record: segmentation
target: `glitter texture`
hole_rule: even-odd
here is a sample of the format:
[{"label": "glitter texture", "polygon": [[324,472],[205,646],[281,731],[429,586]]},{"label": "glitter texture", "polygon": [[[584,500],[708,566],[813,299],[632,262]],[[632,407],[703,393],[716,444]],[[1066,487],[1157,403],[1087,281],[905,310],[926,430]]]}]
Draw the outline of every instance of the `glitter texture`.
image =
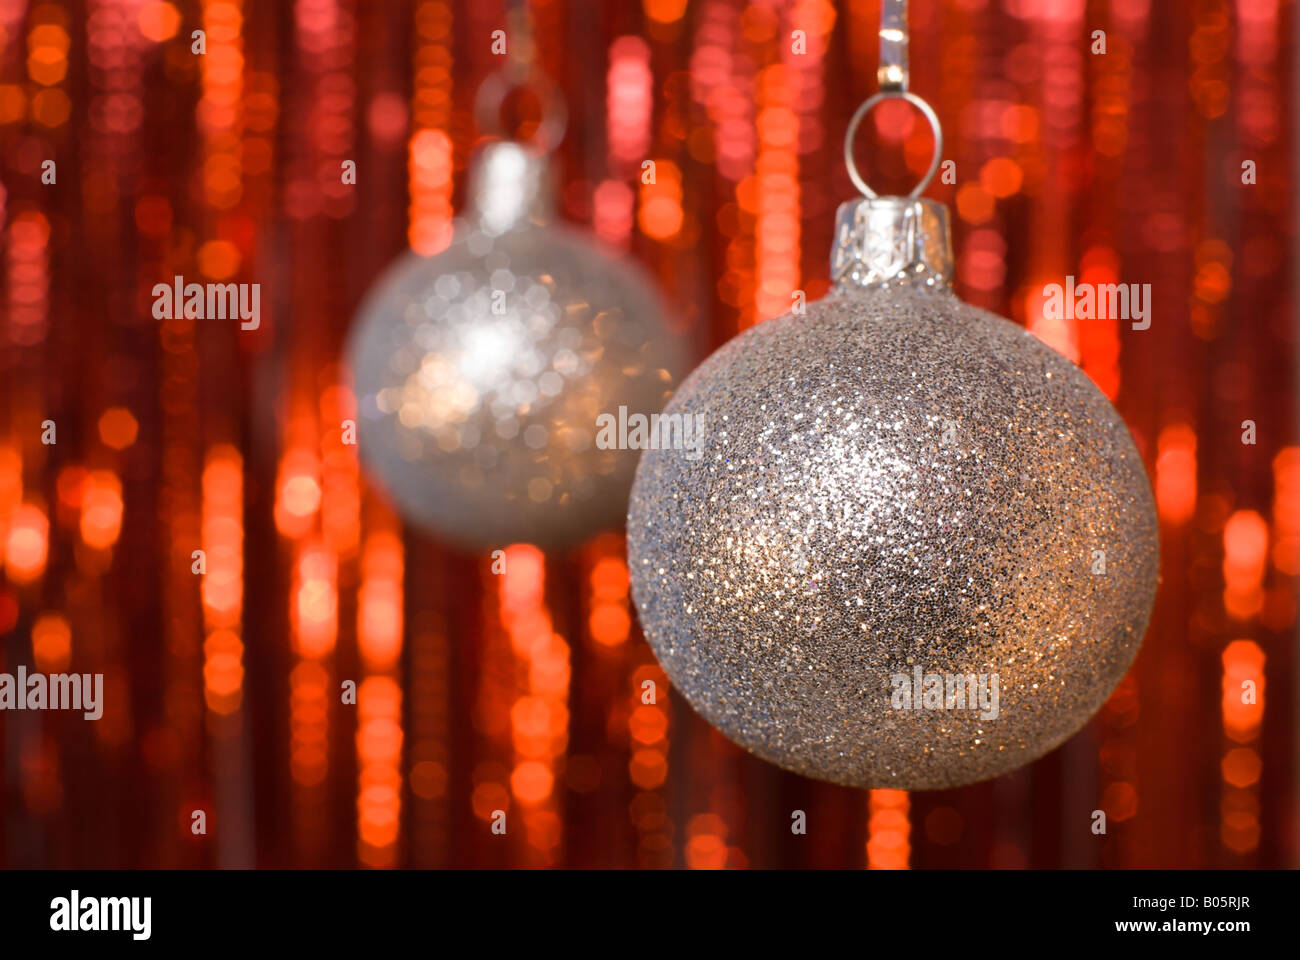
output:
[{"label": "glitter texture", "polygon": [[676,341],[663,327],[661,299],[639,270],[608,255],[566,228],[525,223],[496,236],[467,221],[459,225],[451,248],[429,259],[409,253],[393,267],[364,305],[347,354],[357,385],[362,457],[410,519],[448,539],[475,549],[517,541],[562,548],[620,520],[635,463],[634,454],[596,448],[596,418],[620,407],[647,414],[659,411],[682,364]]},{"label": "glitter texture", "polygon": [[[850,786],[943,789],[994,777],[1041,756],[1075,733],[1102,704],[1136,656],[1153,603],[1158,567],[1157,525],[1149,482],[1127,427],[1105,398],[1078,368],[1014,324],[961,302],[933,278],[897,279],[887,285],[841,285],[802,315],[762,323],[726,344],[689,377],[664,411],[704,417],[704,456],[692,462],[676,450],[646,451],[641,460],[629,507],[629,551],[634,593],[646,637],[673,683],[706,719],[736,743],[788,770]],[[898,709],[894,677],[913,677],[916,666],[926,675],[998,675],[998,716],[982,720],[980,709]]]}]

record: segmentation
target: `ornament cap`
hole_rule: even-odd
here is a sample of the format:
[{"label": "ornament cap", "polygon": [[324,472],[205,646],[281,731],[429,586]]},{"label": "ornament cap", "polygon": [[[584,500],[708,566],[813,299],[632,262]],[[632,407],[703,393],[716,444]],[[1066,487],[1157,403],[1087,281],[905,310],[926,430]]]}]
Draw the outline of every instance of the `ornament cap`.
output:
[{"label": "ornament cap", "polygon": [[522,143],[511,141],[497,141],[482,148],[474,165],[471,178],[472,215],[483,232],[491,236],[498,236],[527,221],[546,222],[552,217],[553,205],[548,162],[544,154]]},{"label": "ornament cap", "polygon": [[954,267],[947,207],[936,201],[922,198],[898,197],[870,197],[842,203],[837,211],[835,240],[831,256],[831,277],[840,287],[863,287],[900,284],[949,290],[953,281]]}]

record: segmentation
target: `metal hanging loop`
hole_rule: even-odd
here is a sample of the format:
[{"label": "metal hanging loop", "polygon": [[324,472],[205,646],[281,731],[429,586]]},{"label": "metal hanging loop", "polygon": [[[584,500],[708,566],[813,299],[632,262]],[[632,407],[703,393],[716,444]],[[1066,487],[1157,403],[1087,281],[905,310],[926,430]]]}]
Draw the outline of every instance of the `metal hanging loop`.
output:
[{"label": "metal hanging loop", "polygon": [[506,99],[513,90],[531,89],[538,99],[542,116],[529,144],[542,154],[553,152],[563,138],[567,124],[567,112],[562,98],[553,84],[539,72],[508,67],[491,74],[484,80],[476,95],[474,112],[476,124],[481,132],[510,140],[510,133],[504,129],[501,118],[501,111]]},{"label": "metal hanging loop", "polygon": [[864,102],[853,115],[846,132],[844,148],[845,163],[851,179],[860,192],[870,199],[878,196],[859,171],[853,153],[853,144],[861,120],[878,104],[889,99],[903,99],[915,106],[925,116],[933,131],[935,143],[933,159],[925,175],[907,196],[914,200],[929,186],[937,172],[942,159],[943,145],[942,129],[938,116],[928,102],[908,90],[910,77],[909,66],[907,16],[907,0],[881,0],[880,56],[878,70],[880,91]]},{"label": "metal hanging loop", "polygon": [[502,108],[511,91],[529,89],[538,98],[541,117],[528,146],[541,156],[551,153],[563,138],[567,124],[567,112],[564,100],[556,85],[536,66],[534,31],[526,0],[507,0],[508,53],[504,65],[485,79],[476,94],[474,111],[475,121],[480,132],[508,140],[514,138],[502,125]]},{"label": "metal hanging loop", "polygon": [[844,148],[845,163],[852,181],[859,191],[869,198],[875,198],[879,195],[869,186],[858,170],[853,153],[853,144],[859,125],[868,112],[881,102],[893,99],[902,99],[914,105],[925,116],[931,127],[935,140],[934,153],[930,166],[921,180],[907,196],[915,200],[930,184],[937,172],[942,158],[943,139],[940,121],[932,107],[922,98],[908,91],[883,91],[872,96],[859,107],[850,122],[846,134]]}]

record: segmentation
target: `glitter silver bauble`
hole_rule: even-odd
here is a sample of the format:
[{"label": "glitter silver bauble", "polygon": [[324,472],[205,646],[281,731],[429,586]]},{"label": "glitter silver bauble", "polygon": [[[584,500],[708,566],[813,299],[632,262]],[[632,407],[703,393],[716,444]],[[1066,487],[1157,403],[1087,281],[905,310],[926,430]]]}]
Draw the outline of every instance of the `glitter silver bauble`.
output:
[{"label": "glitter silver bauble", "polygon": [[664,412],[703,418],[704,454],[694,461],[676,450],[647,451],[641,460],[629,507],[629,556],[635,596],[645,634],[671,680],[708,721],[736,743],[789,770],[846,785],[916,789],[950,788],[1002,774],[1049,752],[1079,729],[1102,704],[1135,658],[1152,607],[1158,568],[1157,525],[1149,483],[1128,429],[1104,396],[1077,367],[1019,327],[953,296],[946,210],[932,201],[879,198],[843,205],[833,265],[834,291],[805,312],[762,323],[729,342],[686,379]]},{"label": "glitter silver bauble", "polygon": [[388,271],[363,305],[347,351],[359,403],[361,456],[409,519],[445,538],[470,548],[489,548],[517,540],[561,548],[622,520],[636,454],[597,447],[597,417],[626,409],[648,415],[659,411],[683,365],[677,340],[664,328],[662,301],[642,271],[601,251],[575,231],[545,223],[547,200],[543,159],[515,143],[499,143],[486,149],[477,167],[472,214],[456,225],[452,245],[432,258],[409,253]]}]

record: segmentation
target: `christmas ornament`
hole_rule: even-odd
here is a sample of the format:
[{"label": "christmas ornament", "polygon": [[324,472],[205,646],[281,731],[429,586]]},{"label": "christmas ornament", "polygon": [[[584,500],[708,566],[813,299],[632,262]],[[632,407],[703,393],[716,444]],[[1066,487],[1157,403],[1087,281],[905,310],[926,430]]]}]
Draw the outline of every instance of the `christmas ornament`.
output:
[{"label": "christmas ornament", "polygon": [[[455,228],[451,246],[431,258],[408,253],[390,269],[364,303],[347,351],[359,402],[361,456],[411,521],[468,548],[486,548],[522,540],[553,548],[567,546],[622,519],[636,455],[597,445],[597,417],[626,409],[647,414],[659,411],[683,362],[675,338],[665,329],[660,297],[640,270],[599,250],[578,232],[550,223],[551,205],[544,152],[517,143],[497,142],[482,151],[474,172],[472,210]],[[538,138],[554,144],[560,133],[554,113]],[[508,87],[498,79],[484,88],[497,103]]]},{"label": "christmas ornament", "polygon": [[[664,414],[691,414],[708,426],[701,458],[691,461],[675,450],[646,451],[637,470],[628,520],[630,570],[644,632],[670,679],[704,718],[739,745],[789,770],[844,785],[913,789],[947,788],[994,777],[1039,757],[1075,733],[1105,701],[1135,657],[1152,607],[1158,564],[1157,525],[1150,486],[1130,434],[1105,397],[1078,368],[1017,325],[955,299],[946,209],[917,196],[933,174],[942,147],[938,122],[927,105],[896,82],[862,106],[845,139],[850,171],[866,198],[840,206],[832,261],[834,291],[805,312],[761,323],[726,344],[684,381]],[[920,106],[936,130],[936,164],[909,197],[877,197],[856,173],[849,150],[858,121],[877,101],[900,96]],[[895,48],[882,59],[885,69],[903,62]]]}]

